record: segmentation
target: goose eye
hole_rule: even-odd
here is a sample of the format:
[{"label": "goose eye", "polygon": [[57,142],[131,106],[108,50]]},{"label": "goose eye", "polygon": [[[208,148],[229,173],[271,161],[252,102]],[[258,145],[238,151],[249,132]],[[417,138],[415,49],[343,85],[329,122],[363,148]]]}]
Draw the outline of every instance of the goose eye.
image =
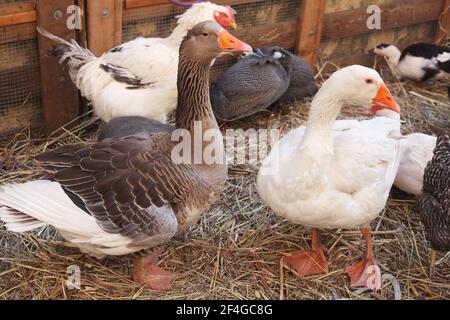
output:
[{"label": "goose eye", "polygon": [[204,37],[207,37],[209,34],[205,32],[202,34]]},{"label": "goose eye", "polygon": [[366,79],[366,83],[369,84],[373,84],[374,82],[374,80],[372,79]]}]

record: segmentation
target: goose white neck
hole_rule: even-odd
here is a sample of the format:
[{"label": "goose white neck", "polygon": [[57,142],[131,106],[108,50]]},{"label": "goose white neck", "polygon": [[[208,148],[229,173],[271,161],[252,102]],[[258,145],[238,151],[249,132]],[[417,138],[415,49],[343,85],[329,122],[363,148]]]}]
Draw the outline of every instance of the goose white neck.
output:
[{"label": "goose white neck", "polygon": [[323,86],[322,88],[313,100],[307,124],[304,138],[302,142],[302,146],[310,146],[316,149],[319,148],[323,150],[332,151],[332,128],[344,104],[343,100],[339,97],[333,87]]}]

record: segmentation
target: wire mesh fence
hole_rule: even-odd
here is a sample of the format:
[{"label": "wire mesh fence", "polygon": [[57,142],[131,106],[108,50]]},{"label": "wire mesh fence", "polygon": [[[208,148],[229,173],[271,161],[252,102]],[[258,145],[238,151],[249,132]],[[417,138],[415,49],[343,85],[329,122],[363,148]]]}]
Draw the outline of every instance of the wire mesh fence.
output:
[{"label": "wire mesh fence", "polygon": [[[42,126],[42,113],[40,101],[40,77],[38,48],[35,29],[35,24],[23,24],[19,25],[0,27],[0,140],[7,139],[10,135],[26,128],[36,128]],[[6,3],[10,3],[11,1],[1,1],[0,7]],[[25,2],[23,1],[14,1],[15,2]]]},{"label": "wire mesh fence", "polygon": [[[283,0],[279,1],[271,0],[256,0],[252,1],[244,0],[232,1],[233,7],[237,12],[236,19],[240,29],[234,32],[238,37],[256,47],[268,44],[279,44],[289,49],[293,50],[295,43],[295,35],[298,21],[297,20],[301,0]],[[176,25],[176,17],[184,12],[184,8],[168,5],[160,5],[149,7],[125,10],[123,22],[123,31],[122,38],[124,42],[131,40],[139,36],[148,37],[168,37]],[[223,71],[233,63],[233,58],[222,58],[217,61],[212,71],[211,80],[216,79]],[[214,1],[218,4],[228,5],[231,1]]]},{"label": "wire mesh fence", "polygon": [[[7,138],[9,134],[28,128],[35,128],[43,126],[43,118],[41,105],[39,55],[34,22],[17,25],[0,27],[0,140]],[[231,4],[237,12],[236,17],[240,29],[231,32],[256,48],[268,44],[279,45],[293,52],[295,51],[299,19],[299,10],[303,0],[219,0],[214,3],[227,5]],[[325,25],[322,35],[322,43],[320,55],[322,61],[332,61],[344,65],[348,63],[365,63],[357,59],[371,59],[366,52],[380,42],[396,42],[401,47],[410,43],[432,38],[437,28],[437,21],[422,22],[408,26],[371,32],[348,37],[344,31],[342,38],[336,37],[341,34],[333,24]],[[124,10],[123,17],[122,38],[124,43],[139,36],[150,37],[167,37],[176,26],[176,17],[184,12],[185,8],[175,6],[168,4]],[[327,0],[325,14],[337,16],[352,16],[352,10],[358,11],[370,4],[391,5],[395,0],[377,0],[341,1]],[[224,70],[234,62],[234,58],[222,58],[217,61],[212,71],[211,80],[216,80]],[[34,2],[31,0],[0,0],[0,8],[15,3]]]}]

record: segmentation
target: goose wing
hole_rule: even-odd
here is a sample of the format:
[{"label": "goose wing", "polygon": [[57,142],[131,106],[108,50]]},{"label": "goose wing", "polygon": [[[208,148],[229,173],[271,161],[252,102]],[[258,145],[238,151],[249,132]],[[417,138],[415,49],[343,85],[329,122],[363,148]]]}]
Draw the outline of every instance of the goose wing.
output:
[{"label": "goose wing", "polygon": [[389,192],[395,180],[400,162],[401,156],[401,141],[396,138],[400,129],[400,125],[398,121],[382,117],[377,117],[373,119],[365,121],[360,121],[357,126],[336,136],[335,137],[335,152],[333,161],[335,182],[338,189],[350,194],[354,194],[368,189],[372,189],[372,193],[382,195]]},{"label": "goose wing", "polygon": [[143,83],[150,83],[163,85],[168,77],[174,77],[174,73],[178,64],[178,48],[169,45],[165,39],[157,38],[138,38],[114,48],[101,57],[101,61],[107,64],[125,69],[131,74],[137,77]]},{"label": "goose wing", "polygon": [[[178,227],[175,217],[178,212],[179,207],[193,190],[199,190],[202,183],[194,171],[185,165],[174,165],[167,147],[163,142],[164,134],[154,134],[148,139],[133,137],[118,140],[66,146],[40,155],[37,159],[44,169],[54,173],[54,180],[61,184],[72,196],[78,197],[87,210],[97,221],[104,231],[112,233],[118,233],[131,238],[142,244],[163,232],[162,241],[170,239],[175,233]],[[80,202],[73,202],[79,206]]]}]

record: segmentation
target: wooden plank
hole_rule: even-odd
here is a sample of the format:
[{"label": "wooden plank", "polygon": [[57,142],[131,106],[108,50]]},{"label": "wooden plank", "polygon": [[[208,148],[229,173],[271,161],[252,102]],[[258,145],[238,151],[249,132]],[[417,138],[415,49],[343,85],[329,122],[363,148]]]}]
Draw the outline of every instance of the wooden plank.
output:
[{"label": "wooden plank", "polygon": [[121,34],[123,10],[123,0],[89,0],[87,3],[87,32],[88,46],[95,54],[100,55],[121,43]]},{"label": "wooden plank", "polygon": [[394,28],[398,28],[437,20],[441,12],[440,0],[430,0],[426,1],[420,0],[403,0],[401,5],[397,4],[388,6],[381,6],[382,12],[382,30],[369,30],[366,23],[368,16],[365,8],[344,11],[325,15],[322,36],[323,41],[357,36],[374,32],[386,31]]},{"label": "wooden plank", "polygon": [[[68,75],[59,64],[58,60],[47,55],[48,51],[54,43],[43,36],[38,35],[41,72],[41,98],[44,116],[45,125],[47,134],[50,134],[79,116],[79,106],[78,93],[76,88],[73,84]],[[37,0],[38,24],[50,32],[67,40],[76,38],[76,31],[67,29],[65,18],[55,19],[54,14],[57,9],[66,13],[68,6],[75,4],[73,0]]]},{"label": "wooden plank", "polygon": [[0,27],[2,27],[32,22],[36,22],[37,16],[34,4],[33,2],[26,2],[24,3],[14,3],[2,4],[0,7]]},{"label": "wooden plank", "polygon": [[151,6],[162,5],[168,4],[170,2],[167,0],[126,0],[124,3],[124,8],[127,9],[139,8]]},{"label": "wooden plank", "polygon": [[30,1],[30,2],[17,3],[13,3],[1,4],[0,7],[0,16],[8,15],[18,13],[28,12],[31,11],[35,11],[35,6],[34,2]]},{"label": "wooden plank", "polygon": [[[168,5],[170,4],[169,0],[125,0],[124,7],[126,9],[131,9],[156,6],[164,5]],[[227,2],[226,0],[226,5],[230,5],[231,6],[236,5],[240,5],[244,4],[261,2],[267,0],[228,0]]]},{"label": "wooden plank", "polygon": [[39,105],[33,104],[24,104],[17,108],[10,109],[6,110],[2,115],[2,121],[0,121],[0,140],[4,137],[9,135],[14,134],[25,129],[38,127],[42,124],[37,123],[41,116],[40,111]]},{"label": "wooden plank", "polygon": [[442,0],[442,8],[440,16],[438,22],[438,28],[437,33],[435,39],[435,43],[440,44],[446,44],[447,41],[450,37],[450,0]]},{"label": "wooden plank", "polygon": [[324,0],[302,0],[300,8],[296,43],[297,53],[301,57],[314,68],[316,67],[320,46],[323,24],[326,1]]},{"label": "wooden plank", "polygon": [[0,16],[0,27],[20,24],[32,22],[35,22],[37,17],[36,11],[26,11],[28,12],[14,13],[16,14],[4,15]]},{"label": "wooden plank", "polygon": [[396,39],[396,44],[400,49],[404,48],[412,43],[428,41],[434,36],[436,23],[434,22],[426,22],[428,23],[399,28],[389,32],[367,34],[360,37],[352,37],[336,40],[323,41],[321,45],[320,57],[322,64],[328,61],[336,64],[343,63],[355,64],[353,63],[368,65],[366,62],[374,63],[375,55],[367,52],[380,42],[390,42]]},{"label": "wooden plank", "polygon": [[37,35],[36,28],[36,23],[35,22],[31,23],[1,27],[0,32],[1,32],[0,41],[0,45],[19,41],[26,40],[36,39]]},{"label": "wooden plank", "polygon": [[[165,3],[151,4],[154,0],[138,0],[135,2],[128,2],[131,0],[125,0],[126,6],[125,4],[124,19],[124,23],[127,22],[146,19],[154,17],[159,17],[172,14],[175,12],[181,13],[186,10],[186,8],[172,5],[167,1],[159,1]],[[225,4],[232,6],[247,4],[252,3],[257,3],[262,2],[267,0],[228,0]],[[139,8],[140,10],[135,10]],[[239,15],[239,9],[238,12]]]},{"label": "wooden plank", "polygon": [[115,0],[115,27],[114,42],[115,40],[114,46],[116,46],[122,43],[122,36],[123,18],[123,14],[124,0]]},{"label": "wooden plank", "polygon": [[251,27],[243,29],[229,31],[234,35],[243,41],[251,45],[255,48],[263,46],[272,44],[281,46],[287,48],[294,48],[296,43],[295,39],[297,28],[297,21],[285,21],[287,22],[276,23]]}]

